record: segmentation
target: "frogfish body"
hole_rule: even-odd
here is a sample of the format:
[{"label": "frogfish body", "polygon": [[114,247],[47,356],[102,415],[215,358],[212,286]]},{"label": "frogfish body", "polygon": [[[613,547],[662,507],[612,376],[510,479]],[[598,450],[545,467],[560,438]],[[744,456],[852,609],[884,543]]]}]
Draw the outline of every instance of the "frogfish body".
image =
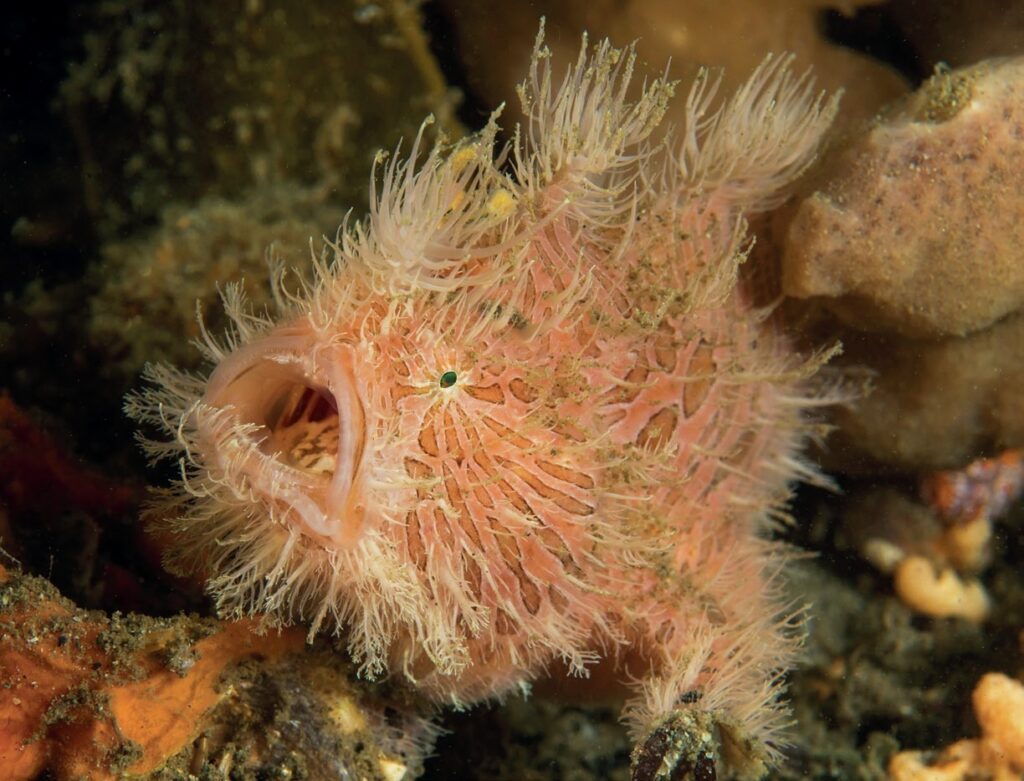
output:
[{"label": "frogfish body", "polygon": [[559,661],[578,676],[603,659],[633,691],[625,712],[639,740],[633,770],[639,779],[679,766],[702,778],[720,761],[754,771],[776,753],[785,716],[777,683],[799,644],[794,619],[780,597],[778,574],[786,553],[765,537],[793,480],[814,475],[797,454],[811,428],[803,415],[817,398],[807,381],[819,361],[799,357],[738,276],[750,244],[744,215],[771,207],[810,161],[835,109],[780,59],[768,59],[737,94],[712,111],[715,83],[702,73],[688,96],[686,122],[675,137],[655,135],[674,86],[662,78],[648,82],[635,102],[627,97],[635,55],[604,43],[582,53],[557,86],[540,35],[521,94],[528,123],[496,154],[497,116],[475,137],[426,150],[422,130],[408,158],[386,161],[367,221],[346,227],[315,264],[315,279],[292,292],[279,280],[280,314],[273,320],[250,315],[234,289],[225,296],[235,327],[224,342],[205,340],[213,368],[207,377],[188,376],[163,366],[149,370],[154,387],[129,399],[130,414],[167,430],[170,442],[150,444],[157,454],[181,459],[183,477],[151,512],[175,533],[172,565],[203,574],[220,611],[341,632],[365,675],[402,675],[436,701],[470,703],[521,687]]}]

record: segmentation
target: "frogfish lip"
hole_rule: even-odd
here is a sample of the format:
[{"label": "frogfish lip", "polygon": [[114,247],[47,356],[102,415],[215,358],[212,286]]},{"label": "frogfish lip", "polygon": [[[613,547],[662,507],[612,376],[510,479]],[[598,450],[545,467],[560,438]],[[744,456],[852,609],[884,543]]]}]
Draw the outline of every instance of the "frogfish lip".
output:
[{"label": "frogfish lip", "polygon": [[365,415],[354,381],[351,349],[345,345],[324,344],[307,324],[278,327],[226,356],[211,374],[197,417],[204,459],[237,493],[265,505],[269,516],[333,547],[349,548],[360,539],[365,515],[358,486],[365,441]]}]

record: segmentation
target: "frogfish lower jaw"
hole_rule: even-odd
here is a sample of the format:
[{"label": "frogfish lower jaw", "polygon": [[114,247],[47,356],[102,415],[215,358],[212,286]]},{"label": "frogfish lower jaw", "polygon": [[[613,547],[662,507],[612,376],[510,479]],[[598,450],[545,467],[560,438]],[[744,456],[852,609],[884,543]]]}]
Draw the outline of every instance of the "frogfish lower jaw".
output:
[{"label": "frogfish lower jaw", "polygon": [[351,548],[361,537],[364,515],[357,485],[365,438],[364,411],[353,381],[351,356],[347,345],[322,345],[308,326],[298,325],[279,327],[228,355],[212,374],[205,394],[195,413],[205,459],[214,464],[237,493],[265,506],[270,516],[331,548]]}]

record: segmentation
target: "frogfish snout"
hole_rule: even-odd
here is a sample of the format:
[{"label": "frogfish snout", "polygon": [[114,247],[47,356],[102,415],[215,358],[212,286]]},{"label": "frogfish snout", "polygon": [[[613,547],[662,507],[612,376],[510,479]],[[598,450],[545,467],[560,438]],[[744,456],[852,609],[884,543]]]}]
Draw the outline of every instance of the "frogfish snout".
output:
[{"label": "frogfish snout", "polygon": [[201,403],[196,409],[199,446],[209,451],[203,455],[213,461],[236,492],[264,505],[279,522],[297,525],[303,533],[338,547],[350,547],[358,540],[364,513],[358,498],[358,475],[365,443],[364,410],[355,386],[350,349],[345,345],[323,345],[310,325],[302,322],[279,327],[230,354],[213,372]]}]

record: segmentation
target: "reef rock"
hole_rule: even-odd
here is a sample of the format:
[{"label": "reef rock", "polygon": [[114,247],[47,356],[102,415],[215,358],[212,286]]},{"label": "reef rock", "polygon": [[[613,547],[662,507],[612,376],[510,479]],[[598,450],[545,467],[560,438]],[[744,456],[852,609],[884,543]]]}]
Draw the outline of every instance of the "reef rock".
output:
[{"label": "reef rock", "polygon": [[101,368],[106,376],[120,385],[134,379],[146,361],[167,360],[182,365],[198,363],[190,342],[201,335],[197,315],[208,327],[218,331],[224,324],[217,291],[218,280],[243,279],[246,292],[257,309],[270,306],[269,283],[271,262],[302,269],[309,266],[311,252],[332,229],[338,212],[312,190],[292,184],[274,187],[255,187],[235,201],[209,196],[188,207],[173,205],[163,211],[159,225],[124,240],[105,243],[101,260],[93,265],[91,273],[96,292],[90,299],[86,330],[90,344],[106,359]]},{"label": "reef rock", "polygon": [[839,408],[834,417],[840,429],[827,440],[829,465],[853,472],[877,471],[881,466],[907,472],[961,466],[981,454],[1024,445],[1024,395],[1019,391],[1024,384],[1024,313],[1019,313],[970,336],[930,340],[907,340],[889,336],[849,332],[842,337],[846,350],[843,359],[846,365],[871,367],[877,374],[871,394],[847,408]]},{"label": "reef rock", "polygon": [[378,149],[414,132],[424,111],[432,111],[449,132],[458,132],[447,87],[428,49],[414,4],[320,0],[299,4],[285,2],[140,4],[124,0],[89,5],[82,17],[84,58],[70,67],[58,99],[80,148],[83,195],[97,232],[106,241],[149,224],[171,203],[194,203],[203,196],[234,198],[256,186],[284,184],[319,187],[342,207],[365,204],[365,182]]}]

